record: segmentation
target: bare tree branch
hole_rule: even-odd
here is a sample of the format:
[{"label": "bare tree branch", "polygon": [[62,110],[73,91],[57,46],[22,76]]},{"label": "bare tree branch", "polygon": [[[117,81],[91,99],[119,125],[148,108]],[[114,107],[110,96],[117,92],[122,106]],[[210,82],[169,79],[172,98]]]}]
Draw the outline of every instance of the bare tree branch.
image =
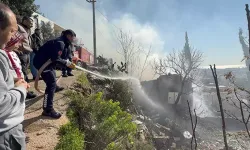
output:
[{"label": "bare tree branch", "polygon": [[193,119],[190,106],[188,99],[187,101],[189,112],[191,123],[192,129],[192,133],[191,146],[191,150],[193,150],[193,141],[195,141],[195,150],[197,149],[197,141],[195,133],[196,128],[197,124],[197,116],[196,111],[194,108],[195,122],[193,122]]},{"label": "bare tree branch", "polygon": [[222,102],[222,99],[220,93],[218,81],[216,69],[215,65],[215,63],[213,68],[210,64],[210,68],[212,72],[213,77],[215,82],[217,94],[218,99],[219,103],[220,109],[222,120],[222,127],[223,135],[224,139],[225,149],[228,150],[227,138],[226,131],[225,119],[224,114]]},{"label": "bare tree branch", "polygon": [[150,47],[146,55],[146,59],[145,60],[141,71],[140,78],[139,78],[141,82],[141,80],[142,76],[144,71],[145,71],[146,67],[145,67],[148,60],[148,58],[151,52],[151,44]]},{"label": "bare tree branch", "polygon": [[244,115],[242,103],[243,103],[242,100],[240,100],[237,94],[235,89],[234,88],[234,93],[236,97],[240,104],[240,109],[242,120],[242,121],[244,124],[249,137],[250,139],[250,133],[248,127],[248,123],[250,114],[247,119],[248,120],[246,120]]},{"label": "bare tree branch", "polygon": [[159,75],[163,75],[173,72],[178,75],[179,75],[181,83],[180,91],[179,92],[177,97],[175,101],[175,104],[178,104],[182,95],[186,93],[188,93],[184,91],[184,87],[187,82],[191,82],[191,83],[195,81],[195,75],[192,75],[193,72],[198,69],[202,61],[203,55],[200,51],[196,50],[190,50],[191,56],[190,60],[187,60],[185,53],[182,51],[177,51],[173,50],[173,52],[168,55],[164,58],[159,59],[157,62],[155,60],[154,65],[154,72]]},{"label": "bare tree branch", "polygon": [[147,54],[146,55],[146,59],[144,62],[143,66],[142,68],[141,60],[142,59],[140,59],[142,55],[140,55],[145,53],[144,49],[142,46],[141,47],[139,42],[138,44],[130,33],[125,33],[121,29],[117,35],[117,38],[119,47],[117,50],[118,53],[122,55],[126,70],[124,70],[130,74],[128,75],[135,75],[139,77],[141,80],[142,75],[146,68],[146,64],[148,60],[149,56],[151,52],[151,45]]}]

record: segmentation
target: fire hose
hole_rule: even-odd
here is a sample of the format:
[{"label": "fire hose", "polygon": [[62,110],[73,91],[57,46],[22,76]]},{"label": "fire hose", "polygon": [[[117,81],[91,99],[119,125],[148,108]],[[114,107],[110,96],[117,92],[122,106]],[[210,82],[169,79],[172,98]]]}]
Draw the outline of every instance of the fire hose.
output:
[{"label": "fire hose", "polygon": [[[38,70],[38,73],[35,79],[34,86],[37,91],[42,94],[46,93],[45,92],[39,89],[38,84],[39,79],[41,75],[41,74],[46,67],[53,62],[49,59],[46,63],[44,63],[42,67]],[[62,76],[60,76],[57,80],[56,82],[58,83],[60,80]]]}]

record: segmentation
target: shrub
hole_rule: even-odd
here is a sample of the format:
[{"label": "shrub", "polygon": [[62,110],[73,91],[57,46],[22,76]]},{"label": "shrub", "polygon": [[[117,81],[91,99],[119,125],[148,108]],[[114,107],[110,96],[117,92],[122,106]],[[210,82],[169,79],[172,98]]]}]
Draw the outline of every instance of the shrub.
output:
[{"label": "shrub", "polygon": [[[57,147],[57,149],[72,149],[76,150],[84,148],[88,150],[123,150],[127,149],[134,150],[149,150],[153,149],[152,145],[145,143],[141,143],[136,137],[137,128],[136,124],[132,122],[132,115],[123,110],[131,106],[131,97],[130,88],[126,82],[122,81],[115,81],[112,86],[114,88],[113,95],[109,95],[114,99],[104,100],[108,98],[104,97],[102,92],[86,96],[82,90],[84,90],[86,86],[90,86],[85,74],[81,74],[77,80],[78,85],[77,89],[67,91],[65,95],[71,99],[70,106],[67,112],[67,115],[71,123],[63,126],[60,130],[61,137],[60,142]],[[84,133],[84,137],[82,133]]]},{"label": "shrub", "polygon": [[81,73],[77,78],[77,82],[81,84],[81,86],[88,87],[90,86],[90,84],[87,78],[85,73]]},{"label": "shrub", "polygon": [[59,134],[60,132],[61,137],[58,144],[55,149],[58,150],[83,150],[84,146],[84,135],[75,125],[71,123],[68,123],[64,125],[60,128]]},{"label": "shrub", "polygon": [[132,101],[132,93],[130,85],[127,81],[117,80],[116,80],[112,82],[111,87],[106,95],[106,99],[112,99],[116,101],[120,102],[120,107],[124,110],[130,109],[133,104]]},{"label": "shrub", "polygon": [[83,129],[86,135],[85,140],[91,143],[96,143],[94,144],[86,144],[86,149],[90,150],[103,149],[107,147],[113,147],[109,145],[116,140],[116,145],[122,141],[126,141],[125,143],[130,145],[132,143],[136,133],[136,128],[137,130],[136,124],[132,123],[132,116],[128,113],[122,110],[119,105],[119,102],[113,102],[113,100],[105,101],[102,97],[102,93],[100,92],[87,98],[84,97],[80,94],[72,91],[70,98],[71,98],[72,102],[71,109],[75,113],[69,113],[73,116],[76,116],[81,129]]}]

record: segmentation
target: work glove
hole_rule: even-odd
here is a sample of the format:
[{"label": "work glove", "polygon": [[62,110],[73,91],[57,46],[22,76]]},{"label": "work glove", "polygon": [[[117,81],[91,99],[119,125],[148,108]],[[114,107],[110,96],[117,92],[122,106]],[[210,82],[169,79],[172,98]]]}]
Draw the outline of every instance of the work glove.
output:
[{"label": "work glove", "polygon": [[71,64],[70,66],[67,66],[72,69],[75,69],[76,68],[76,64],[72,63]]},{"label": "work glove", "polygon": [[65,61],[67,61],[66,66],[72,69],[75,69],[76,67],[76,65],[72,62],[68,60]]}]

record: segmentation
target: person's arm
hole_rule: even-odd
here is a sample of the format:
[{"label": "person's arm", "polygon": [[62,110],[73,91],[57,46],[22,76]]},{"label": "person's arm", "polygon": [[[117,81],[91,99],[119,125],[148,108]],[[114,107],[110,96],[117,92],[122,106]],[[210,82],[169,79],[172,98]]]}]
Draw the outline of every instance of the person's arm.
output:
[{"label": "person's arm", "polygon": [[[7,88],[11,85],[8,86],[5,80],[14,80],[12,79],[7,79],[12,77],[13,76],[9,76],[9,67],[6,66],[7,63],[2,60],[4,59],[0,59],[0,118],[1,118],[7,115],[7,116],[11,114],[13,111],[14,110],[20,109],[23,107],[21,107],[25,101],[27,91],[25,86],[21,84],[20,86],[20,84],[17,86],[10,89]],[[14,86],[14,83],[13,84]]]},{"label": "person's arm", "polygon": [[52,62],[56,62],[61,64],[63,65],[70,66],[71,64],[72,63],[68,60],[62,59],[61,56],[63,53],[65,45],[62,41],[55,41],[54,45],[53,49],[54,47],[54,49],[51,54],[50,56],[52,57],[50,58]]}]

